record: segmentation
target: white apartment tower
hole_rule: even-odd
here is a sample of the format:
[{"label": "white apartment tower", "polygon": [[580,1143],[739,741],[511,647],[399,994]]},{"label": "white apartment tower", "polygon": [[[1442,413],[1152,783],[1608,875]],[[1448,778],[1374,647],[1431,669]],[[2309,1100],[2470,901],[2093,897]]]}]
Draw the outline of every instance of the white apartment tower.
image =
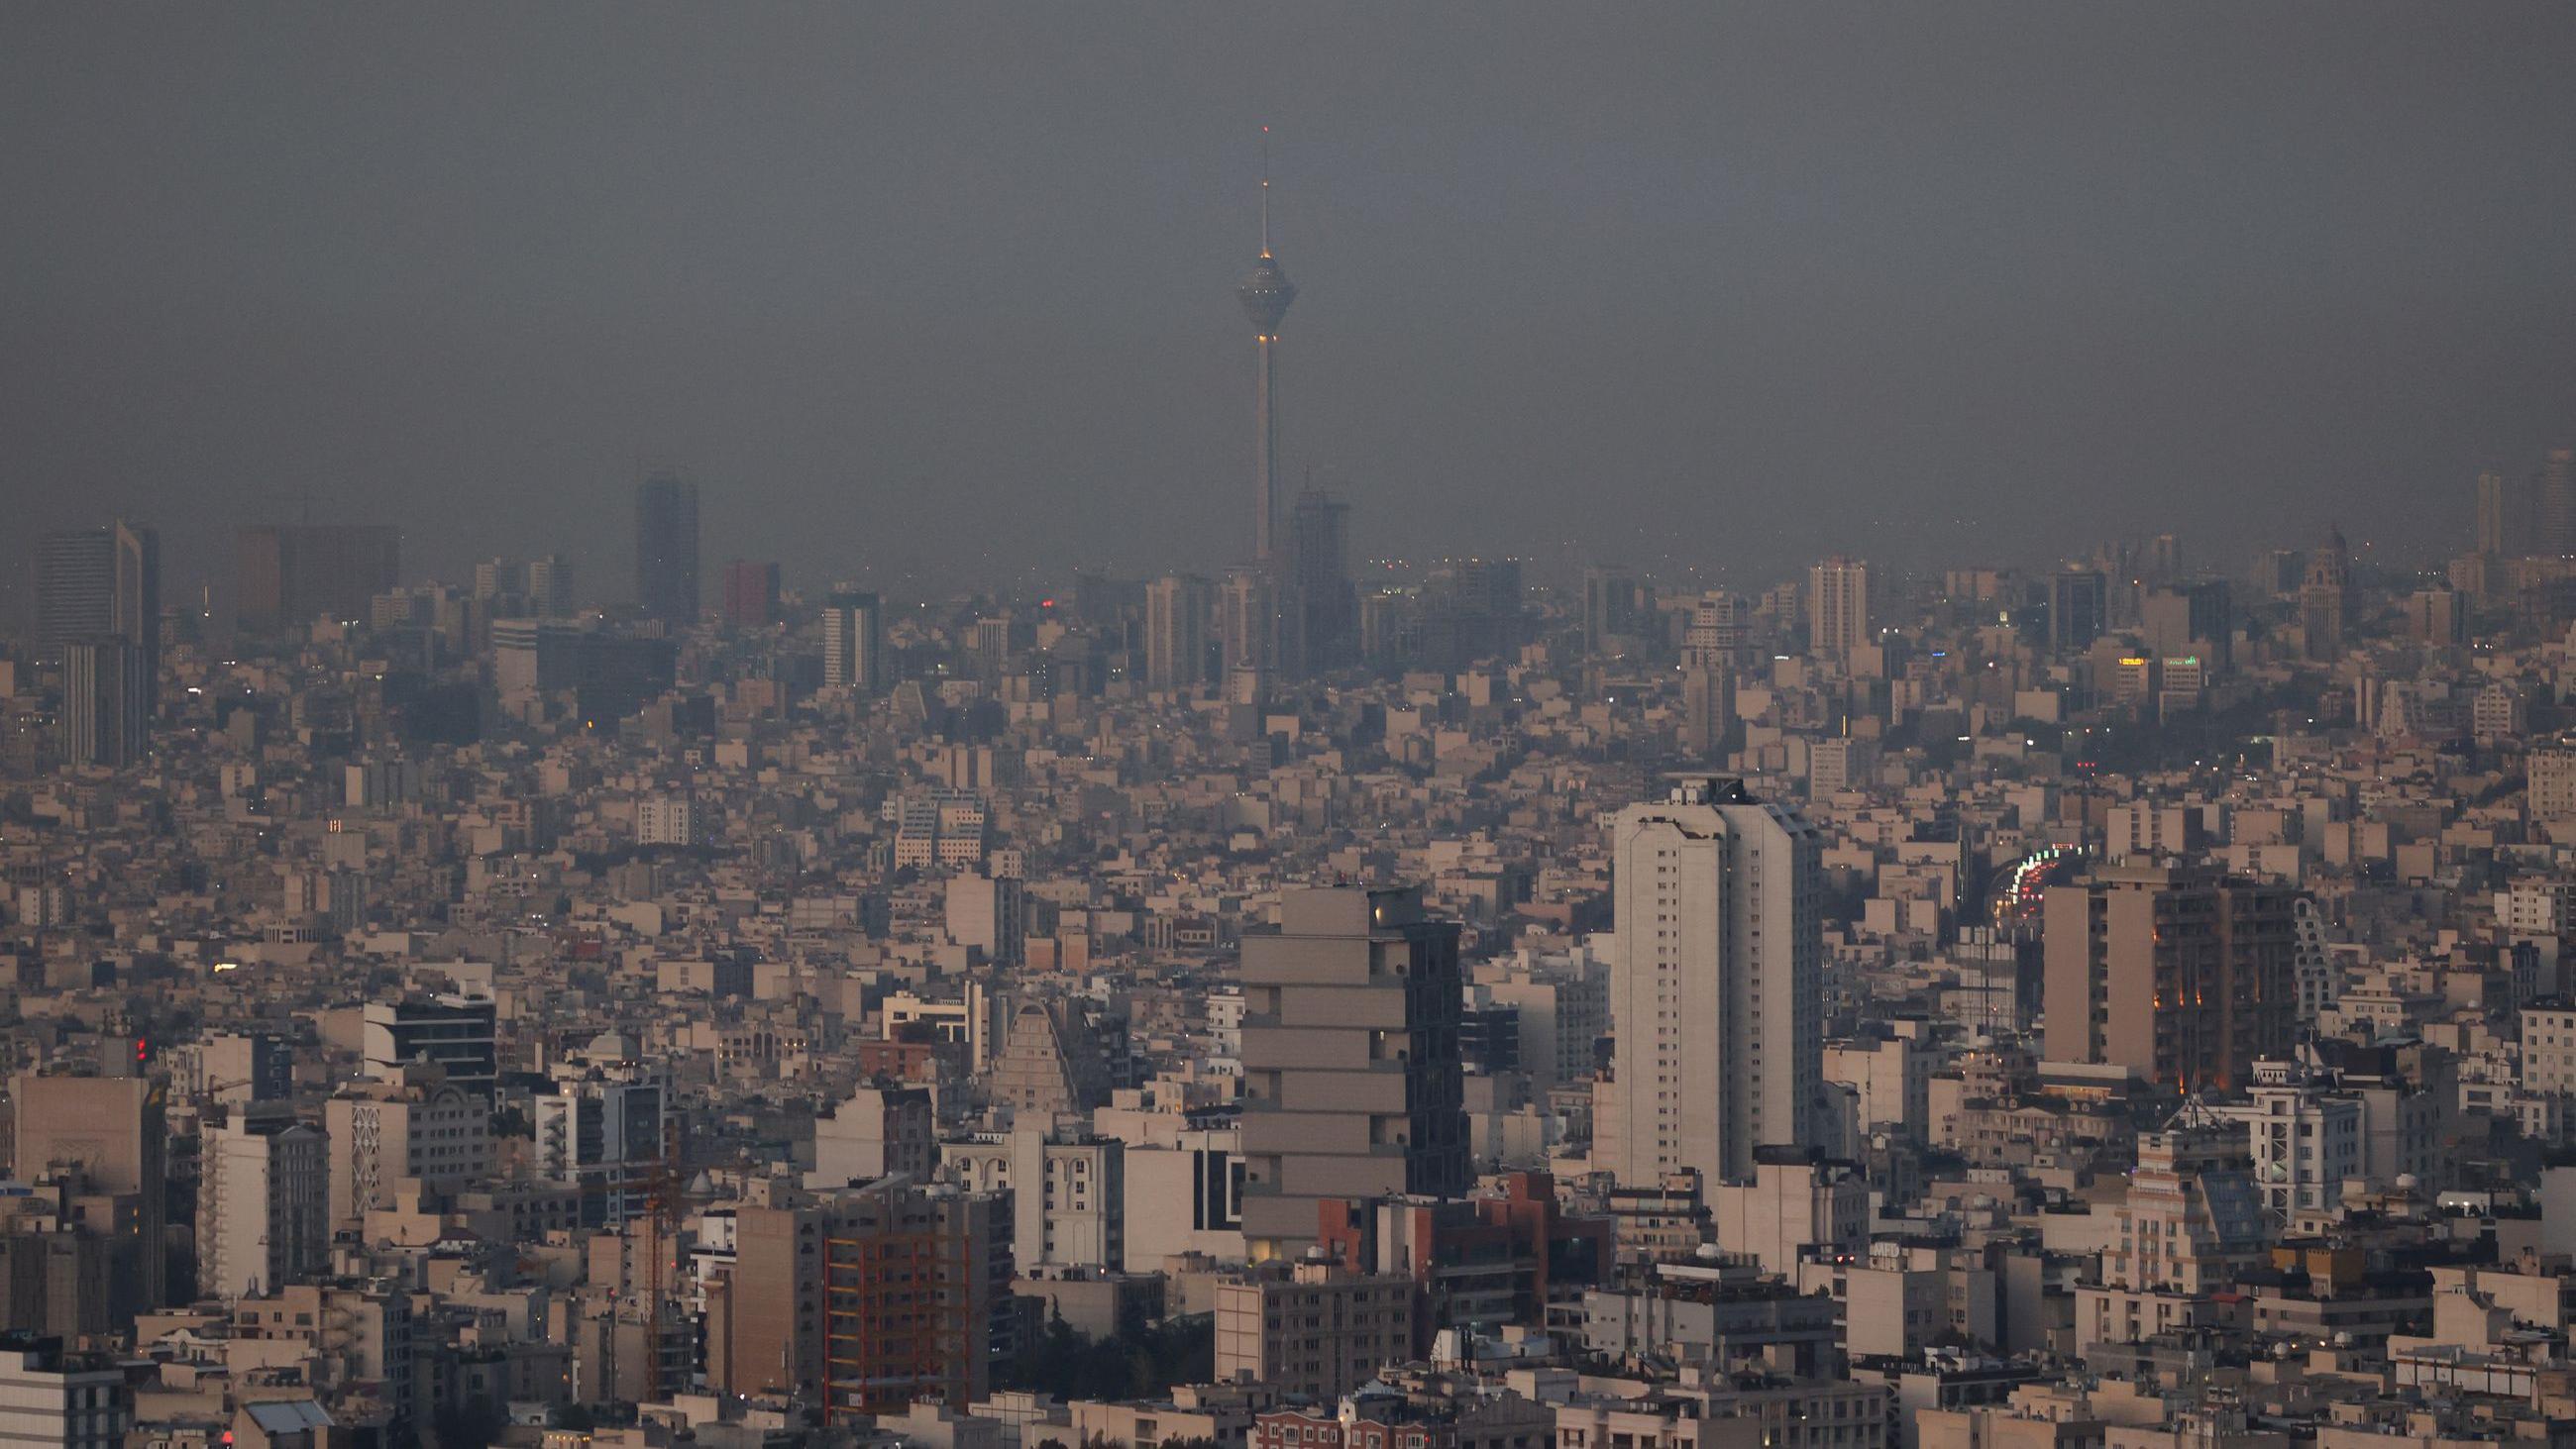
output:
[{"label": "white apartment tower", "polygon": [[1820,851],[1814,828],[1792,808],[1750,797],[1739,778],[1714,775],[1677,775],[1664,800],[1627,806],[1612,823],[1614,940],[1610,985],[1615,1084],[1596,1149],[1621,1184],[1652,1186],[1679,1169],[1696,1169],[1709,1183],[1750,1177],[1758,1146],[1815,1144],[1822,1073]]},{"label": "white apartment tower", "polygon": [[287,1116],[244,1117],[204,1129],[197,1226],[199,1294],[227,1302],[277,1291],[323,1265],[329,1244],[327,1139],[322,1129]]},{"label": "white apartment tower", "polygon": [[1846,660],[1855,649],[1871,642],[1868,599],[1868,566],[1862,561],[1838,555],[1811,566],[1808,597],[1810,653]]}]

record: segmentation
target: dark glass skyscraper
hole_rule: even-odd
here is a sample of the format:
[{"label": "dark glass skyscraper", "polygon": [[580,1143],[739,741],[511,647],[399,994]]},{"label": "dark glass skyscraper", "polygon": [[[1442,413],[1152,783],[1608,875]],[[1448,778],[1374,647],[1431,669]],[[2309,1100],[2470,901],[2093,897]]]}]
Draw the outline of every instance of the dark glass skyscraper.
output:
[{"label": "dark glass skyscraper", "polygon": [[115,637],[137,646],[147,682],[142,704],[150,709],[150,681],[157,678],[160,636],[159,565],[157,532],[121,521],[110,525],[45,535],[37,549],[37,647],[43,658],[58,659],[73,640]]},{"label": "dark glass skyscraper", "polygon": [[636,599],[646,615],[678,626],[696,622],[700,611],[699,573],[700,563],[699,495],[696,483],[668,475],[656,475],[641,482],[636,494]]},{"label": "dark glass skyscraper", "polygon": [[1301,493],[1291,514],[1289,531],[1291,596],[1302,613],[1299,632],[1306,669],[1319,671],[1349,662],[1355,654],[1357,638],[1357,602],[1347,563],[1348,504],[1319,489],[1309,488]]}]

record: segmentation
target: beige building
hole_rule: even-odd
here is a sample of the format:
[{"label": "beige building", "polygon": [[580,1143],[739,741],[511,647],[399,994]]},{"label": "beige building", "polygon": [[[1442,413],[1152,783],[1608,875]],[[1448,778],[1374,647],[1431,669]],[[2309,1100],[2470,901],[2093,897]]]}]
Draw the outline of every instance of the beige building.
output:
[{"label": "beige building", "polygon": [[205,1127],[201,1135],[197,1223],[198,1293],[225,1302],[269,1292],[296,1280],[322,1265],[329,1249],[327,1139],[320,1128],[280,1115],[247,1116],[237,1108],[234,1121]]},{"label": "beige building", "polygon": [[1791,808],[1753,799],[1732,776],[1679,775],[1664,800],[1628,806],[1611,823],[1615,938],[1610,990],[1616,1088],[1595,1121],[1595,1162],[1626,1185],[1654,1184],[1675,1170],[1694,1169],[1710,1182],[1751,1178],[1757,1146],[1813,1146],[1820,1126],[1822,989],[1819,846],[1813,826]]},{"label": "beige building", "polygon": [[1092,1136],[1059,1137],[1038,1126],[1021,1125],[1007,1132],[980,1133],[939,1144],[941,1175],[977,1193],[1011,1192],[1014,1222],[1011,1242],[1015,1266],[1023,1271],[1051,1265],[1121,1270],[1125,1262],[1119,1211],[1124,1200],[1124,1144]]},{"label": "beige building", "polygon": [[2259,1058],[2288,1055],[2297,1023],[2295,891],[2180,865],[2120,861],[2098,867],[2086,881],[2049,890],[2044,910],[2044,1000],[2047,1057],[2052,1061],[2120,1065],[2157,1084],[2189,1091],[2247,1087]]},{"label": "beige building", "polygon": [[1207,622],[1213,610],[1213,587],[1205,578],[1172,574],[1153,581],[1146,587],[1146,674],[1149,687],[1159,690],[1187,689],[1205,681],[1207,674]]},{"label": "beige building", "polygon": [[1419,889],[1325,888],[1284,891],[1278,928],[1247,933],[1242,945],[1245,1188],[1241,1225],[1254,1258],[1288,1255],[1314,1240],[1320,1201],[1406,1194],[1461,1196],[1471,1183],[1457,1026],[1462,1005],[1457,924],[1427,918]]},{"label": "beige building", "polygon": [[1300,1262],[1284,1274],[1273,1267],[1219,1284],[1216,1292],[1214,1377],[1222,1383],[1242,1375],[1283,1395],[1330,1399],[1349,1392],[1373,1378],[1381,1367],[1413,1356],[1415,1285],[1410,1278],[1353,1275],[1325,1262]]},{"label": "beige building", "polygon": [[734,1212],[734,1261],[707,1289],[707,1372],[714,1388],[735,1394],[791,1393],[823,1405],[827,1422],[904,1409],[918,1399],[936,1399],[960,1410],[989,1391],[989,1328],[995,1306],[1007,1293],[1009,1266],[1004,1198],[891,1181],[819,1197],[782,1184],[755,1185],[755,1201]]},{"label": "beige building", "polygon": [[1869,1187],[1863,1174],[1850,1162],[1828,1161],[1800,1149],[1763,1149],[1757,1153],[1756,1171],[1750,1181],[1721,1184],[1707,1194],[1717,1246],[1729,1259],[1754,1263],[1767,1272],[1795,1280],[1799,1260],[1811,1248],[1832,1252],[1851,1252],[1865,1245],[1868,1233]]},{"label": "beige building", "polygon": [[90,1200],[80,1215],[91,1221],[113,1223],[117,1319],[162,1305],[166,1300],[163,1244],[167,1185],[163,1087],[147,1079],[20,1075],[10,1081],[15,1177],[26,1182],[52,1177],[66,1180],[66,1197]]},{"label": "beige building", "polygon": [[412,1062],[385,1079],[352,1083],[324,1104],[324,1128],[329,1139],[327,1218],[332,1230],[360,1226],[367,1211],[395,1205],[399,1184],[408,1178],[439,1192],[451,1192],[481,1179],[491,1168],[490,1105],[483,1097],[450,1083],[434,1064]]},{"label": "beige building", "polygon": [[1859,560],[1839,556],[1811,565],[1807,602],[1811,653],[1846,660],[1854,650],[1874,641],[1869,625],[1868,566]]}]

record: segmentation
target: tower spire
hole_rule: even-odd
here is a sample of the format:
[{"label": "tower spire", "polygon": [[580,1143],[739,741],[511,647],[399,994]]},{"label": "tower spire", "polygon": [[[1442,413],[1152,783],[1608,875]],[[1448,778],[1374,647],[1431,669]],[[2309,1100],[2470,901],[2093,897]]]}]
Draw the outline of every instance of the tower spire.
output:
[{"label": "tower spire", "polygon": [[1270,148],[1269,137],[1270,129],[1266,124],[1262,126],[1262,149],[1263,161],[1260,196],[1261,242],[1260,256],[1266,259],[1272,256],[1269,227],[1268,204],[1270,185]]}]

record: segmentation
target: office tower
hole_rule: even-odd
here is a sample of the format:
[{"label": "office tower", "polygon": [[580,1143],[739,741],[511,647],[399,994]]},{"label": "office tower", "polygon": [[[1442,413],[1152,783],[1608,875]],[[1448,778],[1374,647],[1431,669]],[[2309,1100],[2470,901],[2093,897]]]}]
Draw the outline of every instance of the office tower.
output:
[{"label": "office tower", "polygon": [[238,627],[254,633],[264,633],[326,617],[353,621],[366,617],[373,597],[394,590],[399,577],[399,532],[390,525],[275,525],[244,528],[238,536],[236,610]]},{"label": "office tower", "polygon": [[64,645],[76,638],[115,636],[137,645],[143,652],[147,678],[156,684],[160,654],[159,550],[156,530],[120,521],[100,527],[47,534],[39,543],[36,562],[36,647],[40,658],[57,659]]},{"label": "office tower", "polygon": [[1317,1237],[1320,1202],[1404,1193],[1441,1197],[1463,1195],[1471,1181],[1458,1031],[1462,992],[1458,924],[1426,917],[1420,890],[1335,887],[1283,891],[1277,927],[1247,931],[1242,943],[1245,1196],[1242,1231],[1255,1258],[1293,1256]]},{"label": "office tower", "polygon": [[2563,447],[2549,449],[2533,485],[2533,551],[2548,557],[2576,556],[2576,451]]},{"label": "office tower", "polygon": [[391,1002],[367,1002],[362,1011],[362,1049],[370,1076],[396,1079],[406,1064],[427,1060],[443,1069],[450,1083],[488,1102],[498,1081],[495,1046],[496,1005],[490,1000],[454,996],[414,997]]},{"label": "office tower", "polygon": [[781,589],[780,566],[774,562],[757,563],[735,558],[727,566],[723,575],[722,616],[727,628],[756,629],[769,627],[778,620]]},{"label": "office tower", "polygon": [[462,1188],[481,1178],[491,1168],[491,1105],[486,1099],[451,1082],[441,1067],[416,1061],[386,1078],[352,1083],[324,1103],[324,1126],[329,1142],[328,1220],[333,1230],[359,1228],[367,1211],[395,1206],[400,1187],[408,1179],[440,1193]]},{"label": "office tower", "polygon": [[822,614],[825,686],[850,689],[862,693],[873,692],[883,681],[882,644],[882,612],[879,597],[871,592],[837,590],[828,596]]},{"label": "office tower", "polygon": [[1715,763],[1728,736],[1734,712],[1734,677],[1729,668],[1687,664],[1683,672],[1682,715],[1679,725],[1677,745],[1683,755],[1704,764]]},{"label": "office tower", "polygon": [[526,561],[523,572],[524,594],[530,608],[542,618],[561,618],[570,616],[574,612],[572,568],[568,560],[557,553]]},{"label": "office tower", "polygon": [[2506,510],[2504,477],[2496,471],[2486,470],[2479,473],[2476,480],[2475,553],[2488,558],[2502,558],[2506,552]]},{"label": "office tower", "polygon": [[1306,669],[1320,671],[1345,665],[1355,659],[1357,643],[1357,600],[1347,563],[1348,504],[1317,488],[1303,490],[1291,513],[1289,534],[1291,595],[1301,610],[1298,631]]},{"label": "office tower", "polygon": [[1816,1146],[1822,1074],[1821,864],[1817,834],[1794,808],[1752,798],[1736,778],[1716,775],[1676,776],[1664,799],[1627,806],[1612,823],[1613,955],[1609,998],[1615,1044],[1609,1121],[1596,1122],[1596,1159],[1624,1185],[1653,1185],[1675,1171],[1696,1169],[1709,1184],[1750,1176],[1760,1146]]},{"label": "office tower", "polygon": [[2257,590],[2278,599],[2294,598],[2304,576],[2306,564],[2305,556],[2296,550],[2275,548],[2257,555],[2253,571]]},{"label": "office tower", "polygon": [[978,618],[968,629],[961,653],[974,677],[989,684],[1000,680],[1013,653],[1014,630],[1011,616],[1005,613]]},{"label": "office tower", "polygon": [[227,1303],[271,1293],[322,1266],[329,1243],[327,1139],[322,1129],[277,1112],[246,1115],[237,1109],[233,1121],[204,1128],[201,1137],[197,1224],[198,1295]]},{"label": "office tower", "polygon": [[2178,537],[2170,533],[2155,535],[2148,543],[2143,562],[2143,572],[2145,580],[2152,583],[2168,583],[2180,577],[2182,570],[2182,550]]},{"label": "office tower", "polygon": [[159,1082],[137,1077],[107,1078],[19,1074],[10,1082],[15,1180],[30,1183],[51,1179],[65,1183],[65,1200],[84,1199],[79,1216],[90,1224],[115,1224],[110,1234],[112,1318],[121,1323],[166,1304],[164,1233],[167,1199],[165,1089]]},{"label": "office tower", "polygon": [[827,1424],[843,1424],[860,1415],[904,1412],[918,1399],[935,1399],[960,1412],[989,1392],[991,1317],[1007,1295],[1012,1268],[1011,1215],[1007,1197],[888,1180],[819,1197],[763,1183],[767,1199],[735,1209],[733,1265],[707,1288],[707,1368],[712,1387],[733,1394],[790,1394],[821,1404]]},{"label": "office tower", "polygon": [[1852,651],[1874,640],[1869,623],[1867,564],[1862,561],[1838,555],[1811,566],[1807,599],[1810,653],[1846,660]]},{"label": "office tower", "polygon": [[637,487],[635,509],[635,597],[645,615],[678,627],[694,624],[699,616],[700,525],[698,484],[665,474],[647,478]]},{"label": "office tower", "polygon": [[1206,681],[1206,622],[1212,606],[1212,590],[1207,580],[1189,575],[1166,575],[1147,586],[1145,606],[1146,626],[1145,654],[1147,687],[1159,690],[1185,690]]},{"label": "office tower", "polygon": [[2232,591],[2225,581],[2207,580],[2181,586],[2149,590],[2141,605],[2141,630],[2151,650],[2160,657],[2197,656],[2212,668],[2224,667],[2230,659],[2232,634]]},{"label": "office tower", "polygon": [[2188,1091],[2237,1089],[2249,1085],[2256,1060],[2289,1052],[2297,1024],[2295,891],[2187,865],[2115,860],[2096,869],[2087,881],[2049,889],[2044,908],[2044,1004],[2049,1060],[2125,1066],[2142,1079]]},{"label": "office tower", "polygon": [[1586,653],[1595,655],[1624,649],[1645,633],[1653,612],[1640,581],[1622,569],[1596,566],[1585,569],[1584,584],[1583,643]]},{"label": "office tower", "polygon": [[1223,648],[1223,667],[1229,676],[1239,670],[1266,671],[1275,666],[1274,622],[1276,618],[1275,595],[1272,578],[1257,567],[1239,567],[1228,571],[1219,596],[1220,637]]},{"label": "office tower", "polygon": [[677,643],[669,638],[634,637],[602,631],[582,631],[575,636],[571,653],[572,687],[578,712],[590,729],[613,729],[616,722],[631,717],[672,690],[676,681]]},{"label": "office tower", "polygon": [[1429,668],[1454,669],[1516,651],[1525,639],[1520,559],[1478,557],[1445,559],[1428,575],[1420,596],[1418,661]]},{"label": "office tower", "polygon": [[2108,579],[2097,569],[2068,567],[2051,578],[2048,617],[2049,640],[2052,651],[2061,655],[2079,652],[2090,647],[2108,627]]},{"label": "office tower", "polygon": [[140,759],[148,746],[148,700],[151,688],[143,647],[120,637],[105,636],[73,640],[63,646],[63,700],[58,722],[58,759],[67,767],[121,768]]},{"label": "office tower", "polygon": [[1254,557],[1264,565],[1272,560],[1278,437],[1276,353],[1280,323],[1297,294],[1271,250],[1268,203],[1270,182],[1267,172],[1267,131],[1264,127],[1264,173],[1261,183],[1261,248],[1255,267],[1238,289],[1238,299],[1256,330],[1257,364],[1256,393],[1256,447],[1254,481]]},{"label": "office tower", "polygon": [[2299,597],[2307,654],[2311,659],[2329,660],[2342,655],[2350,603],[2350,569],[2348,549],[2339,528],[2330,527],[2328,536],[2309,559]]},{"label": "office tower", "polygon": [[1682,667],[1732,671],[1741,663],[1748,644],[1750,610],[1742,596],[1721,589],[1706,592],[1693,606],[1682,644],[1681,657]]}]

